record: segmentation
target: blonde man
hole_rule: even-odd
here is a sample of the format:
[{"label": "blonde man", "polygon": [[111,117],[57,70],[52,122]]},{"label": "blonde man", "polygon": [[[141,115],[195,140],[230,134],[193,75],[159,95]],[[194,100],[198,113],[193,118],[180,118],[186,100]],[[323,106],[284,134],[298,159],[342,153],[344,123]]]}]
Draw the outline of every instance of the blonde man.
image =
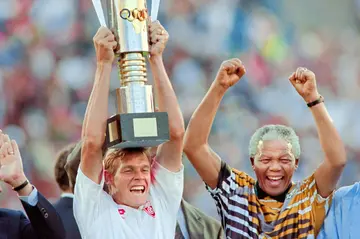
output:
[{"label": "blonde man", "polygon": [[[111,31],[103,27],[99,29],[94,38],[97,60],[97,67],[93,89],[88,104],[82,130],[82,146],[80,167],[77,175],[75,187],[74,212],[82,237],[88,239],[96,238],[117,239],[122,238],[151,239],[173,238],[175,233],[176,217],[180,205],[183,189],[183,168],[181,160],[184,129],[183,118],[174,92],[163,65],[162,54],[168,39],[168,34],[158,21],[149,25],[150,47],[150,64],[154,78],[155,88],[158,98],[159,110],[168,113],[169,121],[170,140],[159,146],[156,156],[156,162],[151,165],[149,153],[144,149],[134,149],[114,150],[108,151],[103,158],[102,148],[108,115],[107,112],[111,69],[114,58],[114,50],[117,44]],[[109,195],[102,189],[106,183]]]}]

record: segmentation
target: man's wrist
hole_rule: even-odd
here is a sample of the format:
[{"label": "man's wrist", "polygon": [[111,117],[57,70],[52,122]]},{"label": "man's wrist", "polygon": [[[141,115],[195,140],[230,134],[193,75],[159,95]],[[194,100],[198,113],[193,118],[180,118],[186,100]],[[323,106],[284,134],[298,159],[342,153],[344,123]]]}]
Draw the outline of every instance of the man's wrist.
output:
[{"label": "man's wrist", "polygon": [[158,64],[163,63],[163,58],[161,53],[160,55],[156,55],[150,56],[149,60],[150,64]]},{"label": "man's wrist", "polygon": [[325,101],[323,96],[320,95],[318,99],[315,100],[308,103],[307,104],[307,105],[309,108],[313,108],[319,105],[320,104],[324,103],[324,101]]},{"label": "man's wrist", "polygon": [[304,100],[306,103],[307,104],[308,104],[315,101],[319,99],[321,95],[317,92],[318,93],[315,93],[309,96],[304,98]]},{"label": "man's wrist", "polygon": [[112,62],[102,61],[98,61],[97,64],[97,68],[112,68]]},{"label": "man's wrist", "polygon": [[10,182],[9,183],[10,186],[14,188],[16,188],[23,184],[26,180],[27,182],[27,178],[23,173],[21,174],[20,174],[16,176],[16,175],[12,177],[12,181]]},{"label": "man's wrist", "polygon": [[221,95],[224,95],[226,92],[228,88],[225,87],[220,84],[216,81],[214,81],[211,86],[211,90],[212,90]]},{"label": "man's wrist", "polygon": [[[14,178],[14,179],[10,184],[13,188],[14,189],[15,189],[22,185],[26,182],[28,182],[28,181],[27,177],[23,174],[19,176]],[[19,196],[29,196],[33,189],[33,186],[29,183],[26,184],[26,185],[19,190],[17,192]]]},{"label": "man's wrist", "polygon": [[33,190],[34,189],[32,185],[30,183],[28,184],[23,188],[21,190],[17,191],[19,197],[20,196],[29,196]]}]

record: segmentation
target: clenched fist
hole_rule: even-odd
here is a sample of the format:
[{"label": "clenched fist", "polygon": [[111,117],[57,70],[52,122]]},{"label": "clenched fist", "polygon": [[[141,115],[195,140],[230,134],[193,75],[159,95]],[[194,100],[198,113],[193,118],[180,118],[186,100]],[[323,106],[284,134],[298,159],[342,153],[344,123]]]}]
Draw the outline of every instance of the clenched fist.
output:
[{"label": "clenched fist", "polygon": [[118,43],[116,42],[114,34],[107,28],[102,26],[98,29],[98,30],[93,39],[94,44],[96,52],[97,62],[100,63],[112,63],[115,57],[115,55],[114,51],[117,47]]},{"label": "clenched fist", "polygon": [[151,56],[155,56],[162,55],[163,52],[166,46],[169,36],[168,32],[165,29],[160,23],[161,22],[157,21],[152,22],[149,18],[148,25],[149,42],[150,50],[150,54]]},{"label": "clenched fist", "polygon": [[217,74],[215,82],[219,85],[226,89],[230,88],[232,86],[237,83],[246,72],[245,68],[241,61],[236,58],[234,58],[223,62]]},{"label": "clenched fist", "polygon": [[289,78],[290,81],[296,90],[303,99],[308,103],[312,102],[318,99],[320,96],[317,89],[316,80],[315,74],[311,71],[303,67],[299,67]]}]

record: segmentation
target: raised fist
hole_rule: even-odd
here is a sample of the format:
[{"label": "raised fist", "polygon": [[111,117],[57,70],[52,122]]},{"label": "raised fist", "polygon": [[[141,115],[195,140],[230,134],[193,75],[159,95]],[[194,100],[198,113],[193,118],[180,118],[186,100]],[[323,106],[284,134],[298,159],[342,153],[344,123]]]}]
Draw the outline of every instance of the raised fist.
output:
[{"label": "raised fist", "polygon": [[157,21],[152,22],[149,18],[148,25],[149,37],[150,55],[153,56],[161,55],[163,52],[166,46],[169,36],[168,32],[165,29],[160,23],[161,22]]},{"label": "raised fist", "polygon": [[101,26],[98,30],[93,39],[94,44],[96,52],[97,62],[100,63],[112,63],[115,57],[115,55],[114,51],[117,47],[118,43],[116,42],[115,37],[111,31],[108,28]]},{"label": "raised fist", "polygon": [[315,74],[311,71],[303,67],[299,67],[289,78],[290,81],[296,90],[303,99],[308,103],[312,102],[318,99],[320,96],[317,90]]},{"label": "raised fist", "polygon": [[227,60],[222,63],[218,72],[216,78],[215,82],[221,86],[225,89],[229,88],[238,82],[240,79],[246,72],[245,68],[241,61],[237,58],[232,58],[234,59]]}]

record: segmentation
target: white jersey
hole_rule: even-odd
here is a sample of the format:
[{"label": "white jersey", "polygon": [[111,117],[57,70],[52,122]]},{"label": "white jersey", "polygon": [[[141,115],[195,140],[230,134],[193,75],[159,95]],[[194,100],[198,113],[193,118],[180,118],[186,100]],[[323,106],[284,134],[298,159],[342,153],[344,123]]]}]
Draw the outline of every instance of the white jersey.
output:
[{"label": "white jersey", "polygon": [[104,176],[102,176],[101,183],[97,184],[83,174],[80,168],[77,175],[74,194],[74,215],[83,239],[166,239],[174,238],[177,215],[180,206],[183,190],[183,168],[178,172],[174,173],[166,169],[158,163],[154,162],[153,167],[155,179],[151,185],[149,191],[149,201],[143,206],[137,209],[115,203],[111,196],[103,190],[104,182]]}]

